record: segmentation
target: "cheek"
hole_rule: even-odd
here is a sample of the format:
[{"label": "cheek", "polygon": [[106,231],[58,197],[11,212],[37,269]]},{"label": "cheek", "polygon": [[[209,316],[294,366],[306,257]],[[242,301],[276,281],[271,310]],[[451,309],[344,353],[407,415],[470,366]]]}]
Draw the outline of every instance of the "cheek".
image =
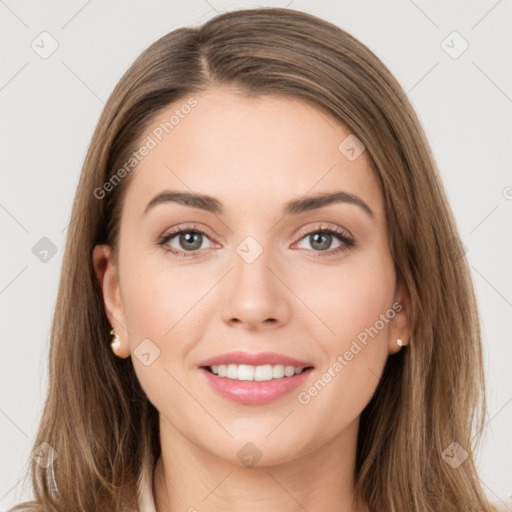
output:
[{"label": "cheek", "polygon": [[[315,307],[319,314],[331,331],[331,338],[337,340],[337,346],[355,338],[360,334],[371,328],[392,305],[394,293],[394,275],[392,271],[391,262],[385,258],[376,256],[370,260],[353,262],[354,264],[333,268],[331,273],[323,279],[324,284],[322,288],[316,287],[315,298]],[[383,326],[378,322],[379,331],[387,332],[389,322]]]},{"label": "cheek", "polygon": [[323,372],[330,370],[330,374],[324,378],[330,382],[326,387],[330,388],[325,397],[327,402],[336,401],[338,396],[342,396],[344,401],[343,410],[360,410],[371,397],[377,385],[388,355],[388,342],[389,330],[396,311],[392,307],[395,290],[394,285],[394,274],[391,260],[376,253],[375,257],[368,261],[361,261],[356,264],[337,269],[326,283],[326,291],[320,317],[329,328],[318,340],[327,358]]},{"label": "cheek", "polygon": [[[191,272],[179,272],[162,263],[165,259],[141,252],[132,251],[127,247],[121,268],[122,278],[122,296],[129,335],[131,355],[135,372],[142,388],[153,405],[161,412],[166,414],[178,408],[183,412],[190,407],[197,414],[189,394],[179,385],[185,381],[188,367],[194,362],[189,358],[190,351],[199,337],[200,323],[198,302],[208,289],[207,285],[202,286],[190,278]],[[150,353],[145,365],[143,353]]]},{"label": "cheek", "polygon": [[173,268],[171,262],[166,260],[165,255],[158,255],[159,248],[154,252],[148,253],[132,251],[128,249],[121,268],[122,276],[122,294],[124,308],[129,331],[136,336],[154,337],[162,342],[173,337],[190,322],[189,318],[194,317],[194,307],[211,286],[210,281],[204,282],[193,270],[193,266],[178,268]]},{"label": "cheek", "polygon": [[[205,268],[195,265],[175,265],[166,257],[165,253],[138,251],[127,242],[121,266],[122,297],[129,336],[133,364],[139,380],[149,399],[155,404],[186,403],[190,398],[180,387],[176,381],[182,382],[198,362],[192,357],[193,349],[204,336],[206,319],[205,308],[210,307],[215,296],[212,287],[218,279],[219,268]],[[138,356],[142,352],[157,354],[147,367]]]}]

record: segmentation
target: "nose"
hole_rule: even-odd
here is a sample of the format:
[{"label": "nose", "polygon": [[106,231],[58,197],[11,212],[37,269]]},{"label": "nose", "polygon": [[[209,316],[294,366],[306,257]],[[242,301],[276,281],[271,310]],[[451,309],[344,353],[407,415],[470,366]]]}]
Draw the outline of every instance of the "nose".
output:
[{"label": "nose", "polygon": [[285,285],[286,279],[277,262],[271,256],[270,251],[264,250],[253,262],[251,258],[247,258],[243,252],[235,252],[232,258],[234,269],[228,274],[222,306],[222,320],[232,326],[238,326],[251,330],[279,328],[288,322],[290,315],[290,299],[293,295]]}]

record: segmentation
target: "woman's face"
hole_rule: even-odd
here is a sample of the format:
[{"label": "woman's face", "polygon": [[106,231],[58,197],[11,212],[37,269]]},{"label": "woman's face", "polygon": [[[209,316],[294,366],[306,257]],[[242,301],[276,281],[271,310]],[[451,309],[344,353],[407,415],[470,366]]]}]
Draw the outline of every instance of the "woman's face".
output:
[{"label": "woman's face", "polygon": [[[406,297],[395,286],[395,275],[388,243],[383,198],[364,152],[350,133],[328,115],[298,99],[278,96],[247,98],[224,86],[177,102],[156,118],[140,139],[140,159],[126,193],[121,219],[118,264],[114,265],[107,246],[98,246],[93,257],[106,260],[103,288],[108,317],[122,340],[119,356],[130,356],[143,389],[159,412],[168,435],[184,438],[209,454],[244,465],[242,447],[260,458],[259,465],[288,461],[319,448],[358,426],[359,415],[374,394],[388,355],[398,350],[396,338],[407,340]],[[275,359],[224,359],[228,364],[255,362],[248,366],[225,368],[229,376],[214,375],[202,367],[208,359],[236,351],[248,354],[274,353]],[[295,376],[282,376],[283,355],[300,361],[296,367],[310,367]],[[340,200],[323,203],[314,198],[336,192]],[[169,193],[181,192],[183,201],[172,201]],[[267,380],[253,382],[254,373]]]}]

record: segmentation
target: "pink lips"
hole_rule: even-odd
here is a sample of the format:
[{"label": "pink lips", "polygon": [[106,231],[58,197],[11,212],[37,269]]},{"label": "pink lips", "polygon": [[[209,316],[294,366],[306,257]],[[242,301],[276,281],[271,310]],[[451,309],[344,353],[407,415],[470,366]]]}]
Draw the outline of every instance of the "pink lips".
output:
[{"label": "pink lips", "polygon": [[[251,354],[244,352],[233,352],[211,358],[200,363],[200,369],[212,389],[225,398],[238,403],[248,405],[261,405],[269,403],[297,388],[308,378],[312,368],[311,364],[297,359],[275,353],[268,352],[256,354]],[[206,367],[221,364],[248,364],[254,366],[261,366],[265,364],[291,366],[298,368],[304,368],[302,372],[293,376],[267,381],[241,381],[218,376],[212,373]]]},{"label": "pink lips", "polygon": [[267,364],[276,365],[281,364],[285,366],[292,366],[302,368],[314,366],[310,363],[287,356],[271,352],[264,352],[255,354],[239,351],[224,354],[205,360],[197,366],[202,367],[217,365],[238,364],[246,364],[254,366],[266,365]]}]

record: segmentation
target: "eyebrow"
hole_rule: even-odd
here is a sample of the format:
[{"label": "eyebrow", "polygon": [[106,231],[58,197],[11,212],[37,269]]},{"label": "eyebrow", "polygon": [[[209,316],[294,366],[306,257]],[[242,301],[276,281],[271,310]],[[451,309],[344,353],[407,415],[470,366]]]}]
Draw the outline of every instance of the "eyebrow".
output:
[{"label": "eyebrow", "polygon": [[[283,215],[297,215],[305,212],[312,211],[336,203],[346,203],[358,206],[372,218],[374,218],[374,213],[370,207],[358,196],[342,191],[336,191],[331,193],[323,193],[312,196],[291,200],[286,203],[283,209]],[[171,202],[217,214],[223,214],[224,212],[222,204],[219,200],[207,195],[186,192],[166,190],[154,196],[146,206],[143,215],[147,214],[149,210],[160,204]]]}]

